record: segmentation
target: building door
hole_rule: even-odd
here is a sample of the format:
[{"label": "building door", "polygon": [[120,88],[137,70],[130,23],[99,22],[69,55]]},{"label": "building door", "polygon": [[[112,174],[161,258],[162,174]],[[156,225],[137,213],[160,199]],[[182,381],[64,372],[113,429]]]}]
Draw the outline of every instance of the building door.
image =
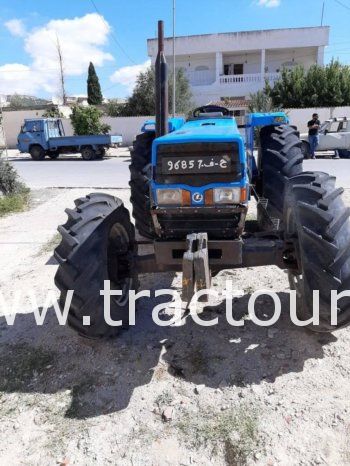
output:
[{"label": "building door", "polygon": [[232,74],[231,71],[231,69],[232,65],[230,64],[225,64],[224,67],[224,75],[226,75],[227,76]]},{"label": "building door", "polygon": [[243,64],[225,64],[224,67],[224,75],[243,75]]},{"label": "building door", "polygon": [[233,67],[233,74],[236,75],[243,75],[243,64],[234,64]]}]

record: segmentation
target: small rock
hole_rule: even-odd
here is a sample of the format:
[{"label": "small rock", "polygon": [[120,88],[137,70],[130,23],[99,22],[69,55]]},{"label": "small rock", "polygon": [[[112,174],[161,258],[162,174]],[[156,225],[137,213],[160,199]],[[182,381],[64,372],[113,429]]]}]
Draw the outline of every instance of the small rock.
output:
[{"label": "small rock", "polygon": [[164,409],[162,413],[162,418],[164,422],[170,422],[173,418],[174,410],[173,408],[169,406]]},{"label": "small rock", "polygon": [[203,384],[199,385],[197,385],[194,389],[194,393],[196,394],[200,394],[200,393],[205,387],[205,385]]}]

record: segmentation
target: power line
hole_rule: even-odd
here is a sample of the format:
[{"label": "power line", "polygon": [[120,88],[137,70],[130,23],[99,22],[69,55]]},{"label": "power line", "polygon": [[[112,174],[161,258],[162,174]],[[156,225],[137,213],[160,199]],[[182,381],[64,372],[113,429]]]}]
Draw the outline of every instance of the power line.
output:
[{"label": "power line", "polygon": [[346,5],[342,2],[339,0],[334,0],[335,2],[344,8],[350,11],[350,6]]},{"label": "power line", "polygon": [[[137,64],[129,55],[119,42],[114,33],[112,29],[111,32],[111,36],[116,44],[119,48],[124,54],[128,59],[131,62],[136,65]],[[90,0],[91,3],[93,7],[102,20],[109,29],[109,26],[104,17],[100,12],[97,7],[94,1],[95,0]]]}]

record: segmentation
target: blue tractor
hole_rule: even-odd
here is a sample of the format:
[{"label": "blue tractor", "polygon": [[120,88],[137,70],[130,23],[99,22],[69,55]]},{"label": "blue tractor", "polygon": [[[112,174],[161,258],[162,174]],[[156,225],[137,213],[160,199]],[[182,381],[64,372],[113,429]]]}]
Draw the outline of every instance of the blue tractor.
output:
[{"label": "blue tractor", "polygon": [[[69,310],[68,322],[79,334],[92,338],[111,336],[128,326],[129,291],[138,288],[137,273],[183,271],[183,301],[190,302],[196,290],[209,289],[211,277],[224,269],[274,265],[288,272],[291,288],[296,290],[299,319],[308,320],[313,314],[313,290],[319,290],[320,323],[309,327],[316,331],[331,331],[350,323],[350,301],[347,296],[338,301],[338,325],[331,320],[331,290],[342,291],[350,285],[350,209],[345,208],[341,197],[342,189],[335,188],[335,178],[321,172],[302,172],[303,157],[299,135],[284,113],[252,114],[247,116],[244,128],[239,128],[230,111],[223,107],[207,106],[196,109],[187,121],[181,118],[168,119],[167,70],[164,54],[163,25],[159,22],[159,50],[156,66],[156,121],[146,121],[141,132],[136,138],[131,155],[130,176],[131,200],[135,225],[142,239],[135,239],[135,230],[128,211],[119,199],[106,194],[92,194],[75,201],[75,210],[67,209],[68,221],[58,228],[63,238],[55,253],[59,265],[55,281],[61,292],[60,304],[64,309],[68,290],[74,290]],[[104,317],[104,300],[100,293],[106,280],[120,293],[111,302],[111,318],[122,322],[121,326],[110,326]],[[155,252],[145,255],[137,255],[140,244],[150,244]],[[254,198],[257,213],[253,219],[247,217],[248,208],[253,204]],[[90,325],[85,325],[87,315]]]}]

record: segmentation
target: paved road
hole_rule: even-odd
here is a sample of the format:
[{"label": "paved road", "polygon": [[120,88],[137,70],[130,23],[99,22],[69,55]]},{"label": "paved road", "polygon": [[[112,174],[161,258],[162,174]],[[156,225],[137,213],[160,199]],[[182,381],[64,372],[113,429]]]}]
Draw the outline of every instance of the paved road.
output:
[{"label": "paved road", "polygon": [[[9,159],[18,171],[21,176],[30,188],[60,187],[93,188],[123,188],[128,187],[129,175],[129,159],[127,149],[116,149],[111,156],[101,161],[83,161],[80,156],[64,156],[57,160],[32,161],[30,157],[20,155],[15,151],[9,151]],[[316,160],[306,160],[304,163],[304,170],[315,170],[324,171],[337,176],[337,185],[350,189],[350,159],[333,159],[324,157]]]},{"label": "paved road", "polygon": [[16,151],[9,151],[9,159],[27,185],[32,189],[50,187],[87,188],[124,188],[128,187],[129,175],[129,153],[124,149],[118,149],[119,156],[113,155],[102,160],[88,161],[84,161],[79,155],[63,156],[56,160],[46,159],[43,161],[33,161],[29,156],[17,155]]},{"label": "paved road", "polygon": [[315,160],[304,160],[304,169],[305,171],[309,170],[314,171],[316,170],[326,172],[337,177],[337,185],[346,189],[350,189],[350,159],[332,159],[320,158]]}]

